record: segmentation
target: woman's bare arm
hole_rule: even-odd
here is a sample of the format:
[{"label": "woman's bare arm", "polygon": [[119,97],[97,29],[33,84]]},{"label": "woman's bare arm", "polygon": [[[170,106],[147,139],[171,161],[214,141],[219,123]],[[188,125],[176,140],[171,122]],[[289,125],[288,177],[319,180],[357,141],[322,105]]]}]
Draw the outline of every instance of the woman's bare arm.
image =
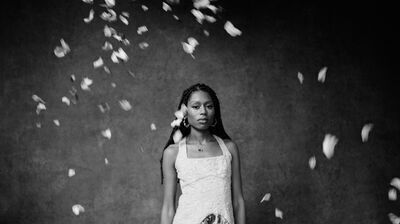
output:
[{"label": "woman's bare arm", "polygon": [[177,178],[175,166],[175,162],[177,154],[178,149],[176,145],[171,145],[163,151],[163,160],[162,164],[164,180],[163,178],[164,187],[164,191],[163,202],[161,213],[161,224],[171,224],[173,220],[175,213],[175,198],[177,183]]},{"label": "woman's bare arm", "polygon": [[238,224],[245,224],[246,220],[245,213],[245,205],[242,190],[242,184],[240,166],[240,160],[239,151],[237,145],[232,141],[228,141],[226,145],[230,152],[231,152],[232,158],[231,166],[232,170],[232,194],[233,196],[232,201],[234,210],[235,218],[235,223]]}]

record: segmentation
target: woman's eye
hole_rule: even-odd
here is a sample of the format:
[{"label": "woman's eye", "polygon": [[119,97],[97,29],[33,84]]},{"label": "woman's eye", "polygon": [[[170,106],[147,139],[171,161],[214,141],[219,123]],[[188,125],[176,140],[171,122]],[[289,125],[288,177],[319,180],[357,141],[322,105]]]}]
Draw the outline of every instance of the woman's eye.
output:
[{"label": "woman's eye", "polygon": [[192,108],[196,109],[200,108],[197,106],[192,106]]}]

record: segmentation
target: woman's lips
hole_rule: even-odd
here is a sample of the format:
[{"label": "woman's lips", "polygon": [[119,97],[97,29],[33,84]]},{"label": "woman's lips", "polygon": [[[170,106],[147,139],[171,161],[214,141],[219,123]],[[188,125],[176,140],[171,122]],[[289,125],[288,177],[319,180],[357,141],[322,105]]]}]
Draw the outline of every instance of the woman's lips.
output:
[{"label": "woman's lips", "polygon": [[198,119],[198,122],[201,123],[207,123],[208,119]]}]

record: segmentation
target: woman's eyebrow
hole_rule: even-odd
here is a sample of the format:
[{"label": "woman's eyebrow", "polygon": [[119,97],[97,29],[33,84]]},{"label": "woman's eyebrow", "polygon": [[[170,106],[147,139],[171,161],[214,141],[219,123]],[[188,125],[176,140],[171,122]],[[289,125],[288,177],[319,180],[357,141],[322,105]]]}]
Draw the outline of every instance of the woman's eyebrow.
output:
[{"label": "woman's eyebrow", "polygon": [[[201,101],[191,101],[189,102],[193,104],[197,103],[201,103]],[[207,102],[203,102],[206,103],[212,103],[212,101],[205,101]]]}]

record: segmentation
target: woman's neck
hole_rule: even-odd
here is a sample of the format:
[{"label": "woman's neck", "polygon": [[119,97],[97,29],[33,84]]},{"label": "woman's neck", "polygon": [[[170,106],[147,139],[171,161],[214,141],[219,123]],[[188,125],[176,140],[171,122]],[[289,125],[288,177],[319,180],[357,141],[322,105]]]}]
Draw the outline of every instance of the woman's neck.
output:
[{"label": "woman's neck", "polygon": [[197,130],[192,128],[189,135],[188,134],[187,139],[189,139],[191,143],[199,144],[203,144],[207,142],[212,141],[212,135],[209,130],[201,131]]}]

